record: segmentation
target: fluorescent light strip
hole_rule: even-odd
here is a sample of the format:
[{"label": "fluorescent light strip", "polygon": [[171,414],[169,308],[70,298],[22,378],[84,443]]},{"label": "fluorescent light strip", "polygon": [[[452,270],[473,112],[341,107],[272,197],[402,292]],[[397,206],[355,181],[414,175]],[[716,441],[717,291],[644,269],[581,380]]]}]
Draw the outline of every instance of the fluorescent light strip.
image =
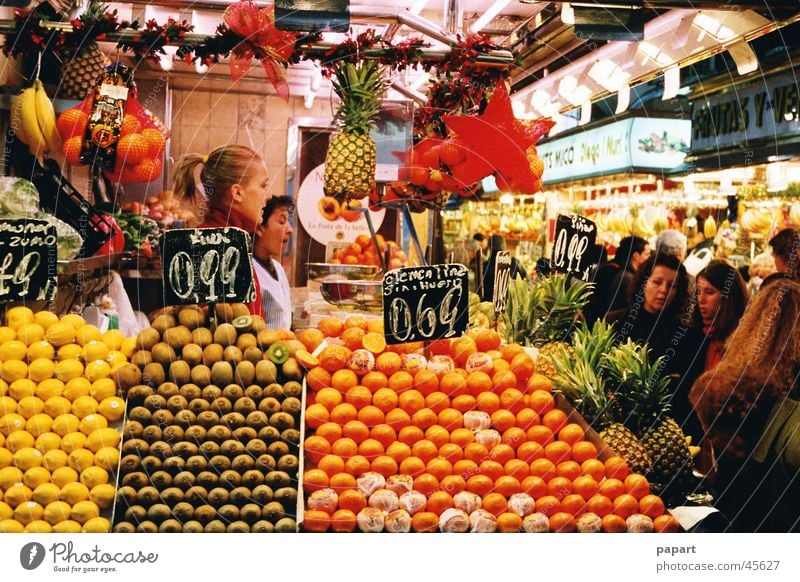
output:
[{"label": "fluorescent light strip", "polygon": [[512,0],[496,0],[495,3],[490,6],[483,15],[470,26],[470,31],[473,33],[478,33],[490,23]]},{"label": "fluorescent light strip", "polygon": [[416,0],[415,3],[407,10],[412,14],[419,15],[422,11],[428,4],[429,0]]}]

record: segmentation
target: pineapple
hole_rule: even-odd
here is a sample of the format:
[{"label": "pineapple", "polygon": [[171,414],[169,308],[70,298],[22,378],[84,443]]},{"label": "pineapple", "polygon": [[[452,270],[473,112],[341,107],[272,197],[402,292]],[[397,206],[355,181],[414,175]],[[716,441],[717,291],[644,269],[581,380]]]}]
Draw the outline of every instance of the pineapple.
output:
[{"label": "pineapple", "polygon": [[376,61],[365,60],[355,63],[337,62],[334,67],[335,78],[333,82],[334,89],[341,102],[334,116],[340,129],[332,136],[326,155],[324,179],[324,194],[340,200],[357,199],[369,195],[375,187],[376,145],[369,132],[379,111],[381,102],[388,86],[383,69]]},{"label": "pineapple", "polygon": [[[65,99],[74,99],[83,100],[94,86],[97,78],[102,74],[108,60],[95,41],[81,47],[79,52],[74,55],[70,55],[64,60],[61,70],[61,82],[59,86],[57,97]],[[101,16],[108,10],[108,6],[94,0],[91,0],[81,18],[90,19]]]}]

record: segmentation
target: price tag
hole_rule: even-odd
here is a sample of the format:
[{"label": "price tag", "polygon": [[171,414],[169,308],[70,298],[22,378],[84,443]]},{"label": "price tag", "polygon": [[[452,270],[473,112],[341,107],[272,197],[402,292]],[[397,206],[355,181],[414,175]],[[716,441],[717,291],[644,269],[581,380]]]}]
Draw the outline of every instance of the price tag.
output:
[{"label": "price tag", "polygon": [[494,288],[493,304],[495,313],[498,314],[505,312],[510,279],[511,274],[512,258],[510,253],[506,251],[500,251],[495,255]]},{"label": "price tag", "polygon": [[17,219],[0,219],[0,302],[23,301],[49,301],[55,298],[57,290],[57,236],[55,227],[45,220],[21,218]]},{"label": "price tag", "polygon": [[403,268],[390,271],[383,278],[384,331],[387,343],[392,344],[456,337],[465,333],[468,321],[468,268],[459,264],[447,264],[422,267]]},{"label": "price tag", "polygon": [[176,229],[166,231],[161,240],[163,274],[165,301],[166,305],[239,302],[248,303],[253,301],[255,295],[250,250],[251,246],[250,235],[240,228],[224,227],[226,228]]},{"label": "price tag", "polygon": [[595,244],[597,232],[595,223],[584,217],[577,215],[559,215],[556,224],[554,242],[551,260],[552,266],[558,271],[572,274],[584,281],[588,281],[589,277],[592,258],[592,250]]}]

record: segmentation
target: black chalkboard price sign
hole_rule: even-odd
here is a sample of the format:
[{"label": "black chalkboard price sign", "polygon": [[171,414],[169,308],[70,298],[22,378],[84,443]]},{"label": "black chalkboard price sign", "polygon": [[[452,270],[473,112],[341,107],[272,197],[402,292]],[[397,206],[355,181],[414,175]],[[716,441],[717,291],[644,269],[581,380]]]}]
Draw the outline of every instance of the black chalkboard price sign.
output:
[{"label": "black chalkboard price sign", "polygon": [[495,313],[498,314],[505,312],[510,279],[511,274],[512,260],[511,254],[506,251],[501,251],[496,254],[495,261],[494,284],[494,291],[493,304]]},{"label": "black chalkboard price sign", "polygon": [[554,242],[551,260],[552,265],[557,271],[569,273],[585,281],[589,279],[590,269],[597,232],[596,224],[588,219],[578,215],[559,215],[557,219]]},{"label": "black chalkboard price sign", "polygon": [[0,302],[23,301],[49,301],[55,298],[58,283],[57,276],[57,236],[55,228],[45,220],[17,218],[19,219],[0,219]]},{"label": "black chalkboard price sign", "polygon": [[403,268],[390,271],[383,278],[384,332],[388,345],[461,336],[466,330],[468,319],[468,268],[459,264],[448,264],[420,267]]},{"label": "black chalkboard price sign", "polygon": [[233,302],[249,303],[254,300],[253,274],[250,253],[250,235],[242,229],[230,227],[223,228],[177,229],[166,231],[161,240],[162,263],[165,301],[167,305]]}]

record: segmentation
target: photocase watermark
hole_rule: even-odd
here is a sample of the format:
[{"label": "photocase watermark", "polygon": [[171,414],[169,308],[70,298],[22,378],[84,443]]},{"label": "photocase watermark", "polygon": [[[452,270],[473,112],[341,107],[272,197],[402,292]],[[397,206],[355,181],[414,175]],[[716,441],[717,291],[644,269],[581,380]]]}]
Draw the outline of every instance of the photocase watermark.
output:
[{"label": "photocase watermark", "polygon": [[22,568],[31,571],[43,566],[51,568],[53,572],[78,574],[95,573],[115,573],[120,571],[120,566],[139,564],[143,565],[156,563],[160,555],[152,552],[148,553],[141,550],[115,552],[107,551],[96,545],[87,550],[77,547],[71,541],[64,543],[54,543],[47,550],[41,543],[35,542],[26,543],[21,549],[19,557]]},{"label": "photocase watermark", "polygon": [[31,542],[24,545],[20,551],[20,565],[26,570],[34,570],[40,566],[46,557],[46,552],[44,546],[37,542]]}]

